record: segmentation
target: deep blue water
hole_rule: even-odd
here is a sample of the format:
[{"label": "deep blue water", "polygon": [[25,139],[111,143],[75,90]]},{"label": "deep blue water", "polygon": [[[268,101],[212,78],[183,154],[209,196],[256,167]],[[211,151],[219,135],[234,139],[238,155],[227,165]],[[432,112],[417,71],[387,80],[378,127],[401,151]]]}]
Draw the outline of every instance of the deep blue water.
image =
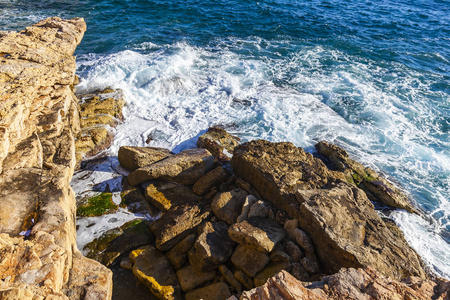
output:
[{"label": "deep blue water", "polygon": [[391,215],[403,230],[408,240],[439,275],[450,277],[450,1],[369,1],[341,0],[285,1],[279,0],[254,2],[241,0],[203,1],[88,0],[58,1],[0,1],[0,30],[18,30],[48,16],[84,17],[89,28],[77,51],[78,73],[81,77],[80,92],[110,86],[123,89],[127,98],[126,122],[118,128],[112,154],[122,144],[144,145],[149,134],[157,138],[151,143],[180,150],[193,145],[199,132],[214,124],[221,124],[244,139],[263,138],[274,141],[288,140],[311,151],[315,142],[325,139],[343,146],[354,158],[381,171],[390,179],[403,186],[417,206],[425,212],[423,218],[396,211]]}]

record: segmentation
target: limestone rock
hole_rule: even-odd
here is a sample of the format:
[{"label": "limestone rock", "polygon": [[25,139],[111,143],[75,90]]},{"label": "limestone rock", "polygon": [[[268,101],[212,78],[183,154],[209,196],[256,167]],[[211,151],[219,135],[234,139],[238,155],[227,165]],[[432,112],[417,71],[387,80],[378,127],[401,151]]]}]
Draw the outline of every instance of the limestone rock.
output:
[{"label": "limestone rock", "polygon": [[227,285],[226,284],[222,282],[218,282],[202,288],[190,291],[191,292],[186,293],[185,298],[187,300],[197,300],[201,299],[216,300],[224,300],[228,299],[231,295]]},{"label": "limestone rock", "polygon": [[316,274],[320,272],[320,268],[318,264],[314,261],[306,257],[303,257],[300,261],[305,270],[308,271],[309,274]]},{"label": "limestone rock", "polygon": [[255,217],[267,218],[269,211],[269,206],[263,201],[259,200],[253,204],[250,208],[248,215],[248,218]]},{"label": "limestone rock", "polygon": [[197,234],[190,234],[175,246],[169,251],[166,253],[166,257],[167,257],[174,268],[178,270],[179,269],[185,264],[186,260],[188,257],[188,252],[193,246],[197,238]]},{"label": "limestone rock", "polygon": [[193,189],[194,192],[199,195],[203,195],[209,191],[212,188],[218,185],[227,179],[228,175],[224,168],[220,166],[205,174],[204,176],[203,176],[194,184]]},{"label": "limestone rock", "polygon": [[179,282],[183,291],[187,292],[202,284],[207,282],[213,279],[216,274],[216,270],[212,270],[203,272],[198,270],[189,264],[188,266],[184,267],[176,272]]},{"label": "limestone rock", "polygon": [[168,251],[188,235],[192,233],[197,227],[201,223],[209,217],[210,213],[210,209],[194,204],[185,204],[173,208],[168,211],[157,220],[150,225],[150,228],[156,237],[156,247],[162,251]]},{"label": "limestone rock", "polygon": [[306,189],[321,188],[331,180],[338,178],[345,180],[343,173],[330,171],[323,162],[290,143],[285,142],[281,143],[273,143],[262,140],[255,140],[239,145],[235,150],[233,158],[231,160],[234,172],[239,176],[253,185],[264,199],[270,201],[279,209],[287,212],[292,219],[299,218],[299,204],[294,196],[297,189]]},{"label": "limestone rock", "polygon": [[251,277],[255,277],[257,273],[263,269],[270,261],[269,256],[265,253],[260,252],[254,249],[241,245],[236,248],[231,257],[231,261],[235,267],[243,271],[247,276]]},{"label": "limestone rock", "polygon": [[239,270],[238,270],[234,272],[234,277],[247,289],[251,289],[254,287],[254,283],[252,279],[246,275],[246,274]]},{"label": "limestone rock", "polygon": [[371,169],[366,167],[350,158],[345,150],[335,145],[322,141],[315,145],[320,154],[326,157],[334,166],[337,169],[345,174],[348,182],[354,182],[359,187],[366,191],[373,200],[395,208],[400,208],[405,209],[410,212],[415,212],[407,197],[396,187],[391,183]]},{"label": "limestone rock", "polygon": [[234,148],[238,145],[240,140],[238,137],[231,135],[223,129],[216,127],[210,127],[207,132],[199,137],[197,144],[198,147],[207,149],[219,160],[223,162],[229,161],[233,153]]},{"label": "limestone rock", "polygon": [[233,224],[228,231],[230,238],[239,243],[250,247],[262,252],[268,253],[284,238],[285,234],[284,230],[276,221],[268,219],[254,217],[240,223]]},{"label": "limestone rock", "polygon": [[228,226],[222,222],[217,222],[213,223],[207,222],[203,227],[201,233],[197,239],[193,247],[189,252],[189,260],[192,265],[199,270],[206,271],[214,269],[226,262],[233,252],[234,241],[229,238],[228,233]]},{"label": "limestone rock", "polygon": [[172,155],[172,153],[168,150],[163,148],[153,147],[139,147],[127,146],[123,146],[119,148],[118,155],[118,159],[121,166],[130,171],[133,171],[139,168],[145,167],[164,159]]},{"label": "limestone rock", "polygon": [[297,262],[293,262],[292,264],[292,268],[290,272],[290,274],[291,274],[298,280],[307,282],[310,281],[310,276],[309,274],[302,265],[301,263]]},{"label": "limestone rock", "polygon": [[314,247],[312,242],[308,235],[302,230],[298,228],[294,229],[288,233],[292,240],[303,249],[306,253],[310,253],[314,252]]},{"label": "limestone rock", "polygon": [[185,185],[193,184],[205,174],[213,168],[214,158],[206,149],[188,149],[167,158],[163,160],[142,168],[137,169],[128,175],[129,184],[135,185],[154,179],[167,180],[176,182]]},{"label": "limestone rock", "polygon": [[223,277],[224,276],[229,285],[233,287],[236,292],[239,293],[242,291],[242,286],[235,278],[233,274],[225,265],[222,265],[218,268],[219,270]]},{"label": "limestone rock", "polygon": [[180,287],[175,272],[166,257],[154,247],[149,245],[138,249],[130,253],[130,258],[133,263],[133,273],[140,281],[146,285],[155,296],[162,300],[169,300],[178,299],[180,296]]},{"label": "limestone rock", "polygon": [[212,209],[214,213],[220,220],[224,221],[230,225],[235,223],[238,217],[241,213],[242,207],[246,198],[247,194],[244,190],[237,189],[228,192],[224,192],[216,195],[213,199],[211,205]]},{"label": "limestone rock", "polygon": [[160,210],[159,210],[151,204],[147,200],[144,195],[144,190],[139,186],[133,186],[129,184],[127,179],[125,176],[122,183],[121,202],[121,206],[125,206],[130,212],[144,215],[148,215],[154,218],[160,214]]},{"label": "limestone rock", "polygon": [[304,257],[304,254],[300,249],[295,243],[291,241],[287,241],[285,244],[285,248],[286,252],[291,258],[293,262],[299,262],[302,257]]},{"label": "limestone rock", "polygon": [[425,277],[425,273],[421,266],[420,260],[416,253],[412,250],[405,240],[394,235],[375,211],[372,204],[362,190],[345,183],[340,183],[327,189],[303,191],[298,190],[297,194],[301,212],[300,225],[313,239],[319,258],[327,273],[335,273],[343,266],[370,266],[375,268],[383,274],[397,279],[409,276]]},{"label": "limestone rock", "polygon": [[247,219],[248,218],[248,214],[250,210],[250,208],[254,203],[258,201],[257,198],[252,195],[248,195],[245,199],[244,203],[242,207],[242,211],[240,215],[238,216],[237,221],[238,223],[243,221]]},{"label": "limestone rock", "polygon": [[200,198],[195,194],[194,194],[190,188],[175,183],[169,182],[156,182],[149,184],[145,190],[145,196],[148,201],[153,205],[162,211],[166,211],[173,207],[183,204],[193,202],[198,202]]}]

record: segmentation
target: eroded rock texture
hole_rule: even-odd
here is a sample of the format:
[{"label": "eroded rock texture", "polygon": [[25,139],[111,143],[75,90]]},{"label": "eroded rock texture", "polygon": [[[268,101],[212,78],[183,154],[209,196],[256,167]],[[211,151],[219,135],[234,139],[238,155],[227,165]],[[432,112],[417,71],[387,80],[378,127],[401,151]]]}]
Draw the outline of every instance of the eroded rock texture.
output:
[{"label": "eroded rock texture", "polygon": [[80,130],[79,112],[72,85],[75,79],[75,60],[73,53],[83,36],[86,26],[83,19],[63,20],[59,18],[48,18],[20,32],[11,32],[0,34],[0,207],[0,298],[23,299],[78,299],[82,296],[86,299],[107,299],[111,297],[112,282],[110,271],[98,263],[82,256],[76,247],[75,216],[75,197],[69,184],[76,163],[74,137]]}]

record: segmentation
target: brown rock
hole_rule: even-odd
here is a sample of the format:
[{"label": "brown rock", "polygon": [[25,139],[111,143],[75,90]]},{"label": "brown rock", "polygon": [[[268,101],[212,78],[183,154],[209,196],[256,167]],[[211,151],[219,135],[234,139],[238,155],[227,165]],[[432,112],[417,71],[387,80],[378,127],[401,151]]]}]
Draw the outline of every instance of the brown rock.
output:
[{"label": "brown rock", "polygon": [[285,234],[284,230],[276,221],[268,219],[254,217],[240,223],[233,224],[228,231],[230,238],[239,243],[250,247],[262,252],[268,253],[284,238]]},{"label": "brown rock", "polygon": [[218,268],[220,272],[224,277],[230,286],[232,286],[237,293],[240,293],[242,290],[242,286],[235,278],[233,274],[225,265],[222,265]]},{"label": "brown rock", "polygon": [[133,186],[129,184],[127,179],[125,176],[122,185],[121,199],[122,197],[121,205],[125,205],[130,212],[145,215],[149,215],[154,218],[155,218],[162,212],[152,205],[147,200],[144,195],[144,190],[139,186]]},{"label": "brown rock", "polygon": [[167,180],[176,182],[185,185],[190,185],[194,183],[213,168],[214,158],[206,149],[188,149],[167,158],[161,161],[152,164],[146,167],[140,168],[134,171],[128,175],[128,179],[131,184],[135,185],[154,179]]},{"label": "brown rock", "polygon": [[201,299],[216,300],[224,300],[228,299],[231,295],[227,285],[226,284],[222,282],[218,282],[202,288],[190,291],[191,292],[186,293],[185,298],[187,300],[197,300]]},{"label": "brown rock", "polygon": [[237,189],[232,191],[220,193],[215,196],[212,201],[211,206],[214,213],[220,220],[224,221],[230,225],[236,222],[237,218],[240,214],[247,194],[244,190]]},{"label": "brown rock", "polygon": [[239,270],[238,270],[234,272],[234,277],[247,289],[251,289],[254,287],[254,283],[252,279],[246,275],[246,274]]},{"label": "brown rock", "polygon": [[231,258],[233,265],[237,268],[241,270],[250,277],[255,277],[257,273],[263,269],[270,261],[269,256],[265,253],[260,252],[254,249],[241,245],[235,249],[235,250]]},{"label": "brown rock", "polygon": [[185,204],[173,208],[168,211],[157,220],[150,225],[150,228],[156,237],[156,247],[162,251],[167,251],[172,248],[188,235],[195,231],[198,225],[208,218],[210,214],[209,209],[195,204]]},{"label": "brown rock", "polygon": [[372,266],[383,274],[396,278],[401,278],[413,275],[424,277],[425,273],[421,266],[420,260],[416,253],[411,249],[404,239],[395,236],[378,215],[364,192],[357,188],[345,183],[341,183],[328,189],[304,191],[297,191],[298,200],[301,205],[301,210],[300,226],[315,240],[317,254],[326,272],[331,273],[337,272],[343,266]]},{"label": "brown rock", "polygon": [[314,252],[314,247],[312,242],[308,235],[302,230],[298,228],[294,228],[290,233],[288,233],[291,239],[305,251],[305,252],[310,253]]},{"label": "brown rock", "polygon": [[163,300],[171,300],[180,298],[180,287],[175,272],[166,257],[154,247],[150,245],[137,249],[130,253],[130,258],[133,263],[133,273],[141,282],[145,284],[156,297]]},{"label": "brown rock", "polygon": [[253,204],[250,208],[248,215],[248,218],[255,217],[267,218],[269,211],[269,205],[263,201],[259,200]]},{"label": "brown rock", "polygon": [[337,169],[345,174],[348,182],[352,182],[367,192],[369,196],[373,200],[395,208],[400,208],[405,209],[410,212],[415,212],[407,197],[396,187],[391,183],[371,169],[366,167],[350,158],[345,150],[335,145],[322,141],[315,145],[319,153],[327,158]]},{"label": "brown rock", "polygon": [[206,174],[203,176],[194,184],[193,189],[194,192],[199,195],[203,195],[207,193],[210,189],[220,184],[228,178],[228,174],[227,173],[223,167],[219,166]]},{"label": "brown rock", "polygon": [[237,219],[237,223],[239,223],[247,219],[248,218],[248,214],[250,210],[250,208],[257,200],[258,202],[257,198],[252,195],[248,195],[245,199],[244,203],[242,207],[242,211],[240,215],[239,215]]},{"label": "brown rock", "polygon": [[314,300],[324,300],[329,298],[321,291],[312,290],[305,288],[302,284],[286,271],[281,271],[273,277],[268,280],[267,283],[252,290],[243,292],[239,300],[270,300],[274,299],[281,300],[291,300],[295,299]]},{"label": "brown rock", "polygon": [[147,186],[145,190],[145,196],[148,201],[153,205],[162,211],[166,211],[173,207],[183,204],[193,202],[198,202],[200,198],[192,192],[190,188],[175,183],[169,182],[155,182]]},{"label": "brown rock", "polygon": [[279,209],[287,212],[292,219],[299,218],[299,204],[295,197],[295,191],[299,189],[305,189],[320,188],[325,185],[331,180],[338,178],[345,180],[342,173],[329,171],[323,162],[290,143],[272,143],[262,140],[257,140],[245,143],[236,147],[232,161],[233,170],[240,177],[252,184],[263,198],[271,202]]},{"label": "brown rock", "polygon": [[216,127],[210,127],[206,133],[199,137],[197,144],[198,147],[207,149],[219,160],[223,162],[229,161],[233,153],[234,148],[239,144],[240,139],[236,136],[232,136],[223,129]]},{"label": "brown rock", "polygon": [[298,262],[294,262],[293,264],[292,262],[292,268],[290,272],[297,280],[303,281],[307,282],[310,281],[310,276],[309,274],[302,265],[302,264]]},{"label": "brown rock", "polygon": [[121,166],[130,171],[133,171],[139,168],[145,167],[164,159],[172,155],[171,151],[167,149],[155,147],[143,147],[121,146],[118,152],[118,159]]},{"label": "brown rock", "polygon": [[287,241],[285,244],[285,249],[287,254],[291,257],[293,263],[294,262],[299,262],[302,257],[304,257],[304,254],[300,249],[295,243],[291,241]]},{"label": "brown rock", "polygon": [[216,270],[214,270],[203,272],[198,270],[189,264],[188,266],[184,267],[176,272],[179,282],[183,291],[187,292],[202,284],[207,282],[213,279],[216,274]]},{"label": "brown rock", "polygon": [[314,261],[306,257],[303,257],[300,261],[305,270],[308,271],[309,274],[315,274],[320,273],[320,268],[318,264]]},{"label": "brown rock", "polygon": [[260,286],[264,284],[269,278],[282,271],[282,270],[286,270],[290,268],[291,266],[290,262],[284,261],[280,261],[276,262],[270,262],[263,270],[258,273],[254,279],[255,286]]},{"label": "brown rock", "polygon": [[185,264],[186,260],[188,257],[188,252],[193,246],[197,238],[197,234],[190,234],[175,246],[169,251],[166,253],[166,257],[167,257],[174,268],[178,270],[179,269]]},{"label": "brown rock", "polygon": [[192,265],[199,270],[205,271],[214,269],[226,262],[233,252],[233,247],[235,243],[228,237],[228,226],[222,222],[212,223],[208,222],[203,226],[202,230],[193,247],[189,252],[189,260]]}]

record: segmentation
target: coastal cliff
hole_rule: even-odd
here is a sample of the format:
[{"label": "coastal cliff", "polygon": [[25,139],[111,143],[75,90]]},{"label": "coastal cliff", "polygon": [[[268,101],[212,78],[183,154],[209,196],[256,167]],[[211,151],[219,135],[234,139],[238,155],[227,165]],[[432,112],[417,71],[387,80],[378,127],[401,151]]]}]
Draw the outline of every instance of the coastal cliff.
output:
[{"label": "coastal cliff", "polygon": [[81,255],[76,246],[75,213],[75,197],[70,185],[76,162],[74,137],[80,132],[79,108],[73,90],[76,66],[73,54],[86,29],[84,19],[63,20],[55,17],[46,19],[20,32],[0,32],[0,222],[0,299],[111,299],[112,284],[111,273],[106,267]]}]

